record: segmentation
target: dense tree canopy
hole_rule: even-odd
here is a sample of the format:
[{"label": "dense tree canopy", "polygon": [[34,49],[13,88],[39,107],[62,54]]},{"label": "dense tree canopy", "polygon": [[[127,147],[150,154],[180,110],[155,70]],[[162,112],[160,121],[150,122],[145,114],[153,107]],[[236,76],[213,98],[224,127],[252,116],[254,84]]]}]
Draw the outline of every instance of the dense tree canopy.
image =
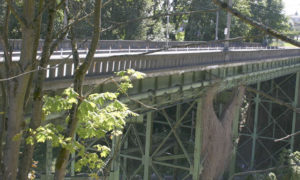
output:
[{"label": "dense tree canopy", "polygon": [[[247,16],[280,32],[285,32],[289,30],[289,27],[287,19],[283,13],[283,5],[281,0],[265,0],[257,1],[237,0],[233,0],[233,7],[238,10],[244,15]],[[214,32],[216,27],[216,13],[211,13],[209,14],[194,14],[190,16],[187,24],[185,33],[186,35],[185,40],[213,40],[215,36]],[[248,25],[240,21],[235,17],[233,17],[231,27],[231,37],[245,36],[250,38],[247,40],[257,42],[266,43],[266,38],[259,35],[263,34],[256,28]],[[215,6],[211,1],[205,0],[193,0],[191,4],[191,10],[214,8]],[[226,13],[221,10],[219,18],[219,36],[221,39],[224,38],[224,30],[226,26]],[[271,39],[268,40],[269,44]]]},{"label": "dense tree canopy", "polygon": [[[216,9],[216,7],[210,0],[175,0],[171,1],[163,0],[113,0],[105,6],[102,12],[102,25],[103,29],[110,28],[121,22],[130,21],[142,17],[147,17],[166,13],[185,12],[199,10]],[[183,14],[170,17],[169,32],[171,40],[178,40],[183,39],[191,41],[202,40],[211,40],[215,39],[216,18],[216,12]],[[289,32],[289,27],[287,17],[282,13],[283,5],[281,0],[263,0],[259,1],[233,0],[233,6],[243,14],[252,18],[257,21],[269,26],[274,29],[280,32]],[[165,40],[166,36],[166,32],[167,20],[166,16],[162,16],[151,19],[138,20],[106,31],[102,33],[101,39],[105,39],[110,40],[114,39],[133,40]],[[264,43],[270,43],[272,38],[265,36],[259,36],[262,32],[244,23],[233,17],[231,28],[231,37],[245,36],[249,37],[248,41],[252,41]],[[89,17],[86,21],[79,22],[73,30],[77,33],[77,37],[82,39],[91,37],[93,26]],[[79,16],[83,17],[87,14],[91,13],[93,2],[87,1],[83,3],[79,1],[74,2],[70,1],[69,8],[72,14],[79,11],[84,12]],[[219,10],[219,16],[218,33],[219,39],[224,39],[224,31],[226,24],[226,14],[223,10]],[[15,18],[11,18],[9,35],[13,38],[21,38],[20,26]],[[64,14],[63,10],[56,11],[57,17],[55,20],[55,27],[54,31],[58,31],[64,25]],[[47,17],[46,13],[43,14],[42,28],[46,26],[45,21]],[[16,9],[21,12],[21,3],[16,4]],[[4,5],[2,2],[0,7],[3,11]],[[42,37],[45,36],[45,31],[42,31]],[[0,16],[5,16],[2,10]]]}]

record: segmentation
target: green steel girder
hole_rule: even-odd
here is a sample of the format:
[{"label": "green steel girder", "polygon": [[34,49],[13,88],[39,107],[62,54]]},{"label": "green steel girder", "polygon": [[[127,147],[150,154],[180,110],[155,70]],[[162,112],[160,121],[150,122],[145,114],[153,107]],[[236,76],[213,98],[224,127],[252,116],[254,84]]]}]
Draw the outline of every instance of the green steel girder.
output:
[{"label": "green steel girder", "polygon": [[[130,174],[126,172],[128,168],[127,163],[131,160],[135,161],[139,163],[136,169],[131,175],[138,174],[143,174],[143,179],[149,179],[151,170],[160,178],[164,177],[159,170],[161,166],[184,170],[187,174],[183,178],[188,178],[199,179],[199,175],[201,171],[201,145],[202,139],[201,112],[201,98],[199,98],[205,88],[216,83],[221,83],[219,92],[240,85],[246,85],[253,84],[258,82],[258,90],[261,82],[265,81],[300,71],[300,58],[290,58],[290,59],[271,61],[263,61],[249,64],[245,63],[239,63],[231,65],[226,65],[213,67],[207,67],[194,70],[174,73],[163,77],[159,75],[135,82],[137,86],[130,93],[131,99],[140,101],[145,104],[150,104],[162,111],[166,121],[160,122],[154,119],[153,112],[149,112],[148,107],[137,105],[129,99],[124,98],[123,101],[126,102],[137,111],[148,114],[145,116],[139,116],[137,120],[142,125],[145,121],[145,133],[142,140],[139,130],[136,125],[130,124],[121,142],[125,150],[120,155],[122,162],[119,163],[122,173],[117,169],[116,174],[113,179],[115,179],[121,175],[130,178]],[[260,139],[269,139],[273,141],[274,137],[266,137],[260,134],[257,128],[258,124],[258,117],[260,102],[260,97],[257,93],[256,98],[254,125],[254,130],[251,136],[252,137],[251,168],[254,168],[256,143]],[[179,135],[177,129],[184,127],[189,128],[194,134],[194,142],[195,144],[193,154],[187,151]],[[163,140],[157,145],[152,144],[153,132],[153,123],[159,123],[170,126],[170,130]],[[176,119],[170,117],[164,109],[169,106],[193,100],[188,109],[182,115],[177,111]],[[162,155],[169,150],[174,146],[166,147],[166,143],[173,134],[180,148],[183,153],[168,156]],[[187,125],[183,125],[184,122],[192,122],[193,120],[183,121],[189,112],[190,114],[197,102],[197,109],[194,128]],[[236,150],[237,148],[235,143],[232,161],[230,168],[231,176],[235,170],[235,160],[237,155]],[[188,166],[174,164],[167,162],[173,160],[180,160],[184,158],[187,162]],[[293,100],[294,107],[298,107],[298,97],[297,97],[299,86],[296,82],[297,86]],[[234,139],[237,139],[238,119],[235,118],[233,130]],[[132,146],[129,150],[129,143],[133,138],[137,149],[131,152]],[[296,115],[294,112],[293,117],[292,132],[295,132],[295,127]],[[268,118],[272,119],[272,123],[276,126],[277,117],[273,118],[270,112]],[[297,73],[297,82],[299,82],[299,73]],[[280,83],[278,83],[276,89],[280,89]],[[290,140],[291,148],[294,140]],[[282,93],[289,97],[284,91]],[[267,113],[269,108],[266,108]]]},{"label": "green steel girder", "polygon": [[147,115],[146,126],[145,149],[145,154],[143,158],[144,168],[144,180],[146,180],[150,179],[150,169],[152,165],[151,151],[152,147],[151,146],[152,142],[152,138],[153,122],[153,114],[152,112],[148,112]]},{"label": "green steel girder", "polygon": [[[153,135],[153,123],[155,122],[153,112],[148,112],[146,118],[141,115],[144,119],[146,130],[145,140],[140,139],[140,143],[136,143],[135,152],[131,151],[127,147],[125,151],[121,151],[120,156],[122,161],[126,160],[128,164],[129,160],[135,161],[135,171],[128,174],[127,172],[123,176],[129,178],[139,174],[145,179],[150,179],[150,172],[154,173],[159,179],[163,179],[163,174],[160,169],[164,167],[172,169],[177,169],[183,171],[183,172],[179,174],[181,180],[191,177],[198,179],[201,169],[201,132],[201,112],[201,99],[200,99],[189,104],[184,104],[189,106],[187,106],[182,115],[181,114],[181,105],[176,105],[176,110],[175,119],[172,118],[165,109],[161,110],[160,112],[163,116],[165,121],[169,127],[169,131],[163,137],[159,142],[159,144],[154,145],[152,138],[156,136]],[[193,109],[197,103],[196,121],[194,143],[197,145],[193,146],[193,152],[187,149],[178,133],[180,132],[181,124],[186,119],[188,114],[190,119]],[[124,135],[124,138],[129,139],[133,138],[137,142],[139,137],[134,134],[139,134],[137,129],[131,124]],[[175,139],[179,149],[178,154],[169,154],[169,153],[175,145],[168,146],[166,143],[171,136]],[[139,144],[144,145],[144,154],[138,153],[134,153],[140,150]],[[121,162],[122,166],[121,170],[125,170],[127,169],[122,167],[128,167]],[[176,163],[176,161],[184,161],[187,163]],[[193,132],[193,128],[189,128],[188,131]],[[122,140],[123,144],[126,141]]]},{"label": "green steel girder", "polygon": [[[298,108],[299,104],[299,89],[300,77],[300,73],[298,72],[297,71],[296,76],[295,88],[294,99],[293,106],[294,108]],[[294,110],[293,112],[292,129],[291,134],[294,134],[295,133],[295,129],[297,114]],[[294,144],[295,138],[293,135],[290,140],[291,142],[290,141],[291,146],[291,150],[293,153],[294,149]]]},{"label": "green steel girder", "polygon": [[[257,136],[257,131],[258,117],[258,113],[260,100],[260,96],[257,92],[255,100],[255,107],[254,124],[254,129],[252,135],[252,147],[251,156],[250,169],[253,169],[254,165],[255,155],[256,142]],[[261,84],[259,81],[257,84],[257,90],[260,91],[260,88]]]},{"label": "green steel girder", "polygon": [[196,123],[195,130],[195,141],[194,154],[194,158],[193,175],[193,180],[198,180],[201,172],[201,157],[202,139],[202,120],[203,122],[202,118],[201,120],[203,112],[202,109],[202,99],[199,99],[197,103],[198,103],[197,106]]},{"label": "green steel girder", "polygon": [[[140,91],[137,89],[131,91],[130,93],[131,99],[123,99],[124,102],[129,102],[133,99],[134,100],[138,100],[147,103],[149,99],[156,99],[155,104],[151,104],[157,108],[162,108],[167,105],[174,104],[189,99],[197,99],[203,88],[212,84],[217,83],[221,84],[219,91],[232,88],[239,85],[247,85],[269,80],[296,72],[300,70],[300,58],[293,58],[289,59],[284,60],[294,62],[287,66],[283,66],[283,67],[278,64],[271,69],[257,69],[257,71],[251,72],[243,73],[236,71],[230,76],[226,76],[225,78],[221,78],[221,71],[216,71],[217,75],[211,77],[207,76],[204,77],[200,74],[211,74],[210,71],[201,70],[197,71],[190,72],[186,72],[179,74],[171,74],[172,83],[168,83],[170,78],[163,78],[167,80],[158,80],[164,77],[155,77],[157,84],[147,85],[147,90]],[[132,106],[132,108],[140,112],[147,111],[147,108],[143,107],[136,107]],[[195,77],[193,82],[184,78],[190,74],[192,78]],[[150,77],[145,79],[143,84],[151,84]],[[217,69],[220,68],[227,68],[231,67],[224,66],[215,68]],[[257,64],[271,63],[268,61],[266,62],[260,62]],[[240,66],[235,65],[237,69]],[[167,86],[166,84],[171,84],[171,86]],[[239,65],[242,67],[247,65]]]},{"label": "green steel girder", "polygon": [[[252,141],[252,147],[250,165],[248,163],[247,158],[243,158],[239,153],[237,153],[241,163],[248,164],[252,170],[253,169],[263,167],[261,168],[266,168],[266,164],[269,160],[272,166],[272,164],[277,162],[278,155],[283,149],[288,147],[293,149],[294,143],[294,139],[284,140],[280,142],[282,143],[275,145],[276,149],[269,149],[266,144],[275,143],[274,140],[282,136],[292,133],[296,132],[295,125],[297,117],[297,113],[285,107],[281,108],[281,110],[274,113],[272,108],[279,108],[280,106],[273,102],[269,101],[265,101],[263,96],[261,97],[256,93],[254,108],[254,123],[253,128],[250,128],[249,130],[251,134],[241,132],[239,136],[246,137],[252,137],[250,138],[244,138],[242,142],[238,145],[238,151],[246,148],[250,145],[250,141]],[[283,77],[279,79],[274,79],[269,82],[263,82],[258,84],[257,86],[260,91],[265,91],[273,96],[278,99],[284,98],[285,103],[290,103],[294,108],[298,108],[299,94],[299,83],[300,77],[298,71],[296,75],[294,74]],[[256,156],[259,151],[256,147],[258,143],[259,149],[264,151],[266,158],[260,155],[256,161]],[[287,83],[290,84],[295,84],[295,90],[291,90],[291,86],[283,86]],[[262,117],[268,116],[266,119],[258,119],[262,116],[257,114],[265,114]],[[261,84],[268,86],[267,91],[266,88],[262,89]],[[273,131],[270,135],[270,129],[273,126]],[[282,96],[278,97],[278,91]],[[287,128],[287,122],[291,126]],[[282,134],[275,136],[275,132],[276,133]],[[245,130],[249,127],[245,126]],[[261,123],[266,120],[266,123]]]}]

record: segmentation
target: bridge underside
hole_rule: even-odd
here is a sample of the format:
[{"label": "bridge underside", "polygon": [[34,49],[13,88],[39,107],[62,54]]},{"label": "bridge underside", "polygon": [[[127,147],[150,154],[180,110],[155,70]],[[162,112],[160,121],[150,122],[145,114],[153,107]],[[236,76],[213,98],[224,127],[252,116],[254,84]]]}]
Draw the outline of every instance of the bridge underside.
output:
[{"label": "bridge underside", "polygon": [[[140,116],[135,123],[129,123],[119,145],[121,150],[112,170],[111,179],[165,179],[169,178],[174,179],[199,179],[205,157],[201,152],[202,132],[201,119],[199,114],[204,113],[200,108],[201,98],[185,102],[180,101],[173,105],[161,108],[155,111],[148,112]],[[264,169],[268,167],[272,167],[279,163],[280,155],[283,149],[299,150],[299,139],[292,138],[279,142],[274,142],[274,140],[288,135],[300,130],[300,124],[296,113],[292,107],[297,108],[299,100],[299,87],[300,73],[294,73],[267,81],[263,81],[250,85],[251,89],[257,89],[258,94],[255,91],[247,92],[243,105],[243,109],[240,116],[235,117],[233,132],[234,149],[231,163],[225,176],[230,177],[236,172],[240,172],[258,169]],[[215,112],[219,118],[224,109],[229,96],[233,93],[230,89],[219,94],[215,100],[214,105]],[[283,105],[269,98],[271,96],[281,102],[291,105],[291,107]]]},{"label": "bridge underside", "polygon": [[[232,64],[225,64],[213,66],[187,67],[166,72],[158,71],[147,71],[148,77],[134,82],[134,88],[129,91],[130,99],[123,99],[131,108],[142,115],[137,118],[128,122],[122,138],[114,139],[114,147],[121,150],[117,152],[117,158],[113,163],[110,175],[110,179],[164,179],[168,178],[175,179],[199,179],[199,175],[203,169],[202,165],[205,158],[201,152],[203,132],[201,114],[205,113],[199,104],[201,105],[204,92],[210,87],[218,84],[218,89],[220,93],[214,101],[215,114],[220,117],[229,98],[232,94],[232,88],[242,85],[258,90],[245,93],[246,97],[243,107],[248,106],[247,113],[242,113],[235,116],[233,126],[233,134],[234,148],[232,159],[227,175],[232,175],[236,172],[254,169],[259,169],[275,165],[283,148],[298,149],[297,139],[293,138],[280,142],[275,143],[274,139],[282,137],[300,130],[300,123],[297,123],[297,113],[287,106],[278,105],[278,102],[273,102],[267,95],[281,100],[294,108],[298,108],[300,69],[300,58],[291,58],[271,59],[263,61],[239,62]],[[86,91],[92,90],[96,92],[114,91],[115,87],[111,84],[86,86]],[[96,84],[104,79],[89,77],[87,83]],[[56,82],[58,88],[63,87],[66,81]],[[51,153],[50,151],[47,162],[51,161]],[[52,82],[48,81],[47,87],[51,87]]]}]

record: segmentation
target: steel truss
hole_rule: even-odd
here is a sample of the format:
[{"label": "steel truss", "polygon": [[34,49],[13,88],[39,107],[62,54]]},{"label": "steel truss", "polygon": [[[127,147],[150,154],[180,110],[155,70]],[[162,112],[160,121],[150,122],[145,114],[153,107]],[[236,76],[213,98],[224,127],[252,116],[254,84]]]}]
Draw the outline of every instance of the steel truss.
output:
[{"label": "steel truss", "polygon": [[119,155],[120,161],[120,169],[114,169],[114,173],[119,174],[120,179],[163,179],[167,178],[178,179],[199,179],[199,175],[201,170],[201,131],[202,131],[200,115],[201,111],[201,100],[197,100],[186,103],[178,104],[172,107],[162,109],[139,116],[141,124],[129,124],[124,135],[121,144],[122,147]]},{"label": "steel truss", "polygon": [[[130,121],[128,124],[121,140],[114,139],[113,142],[119,142],[120,149],[112,163],[110,175],[109,179],[164,179],[168,178],[175,179],[189,179],[198,180],[202,170],[201,161],[202,130],[201,115],[203,113],[201,107],[202,100],[199,96],[198,99],[185,102],[177,102],[172,106],[166,107],[140,115],[137,120]],[[234,149],[229,171],[229,176],[239,171],[244,171],[256,169],[263,169],[269,166],[273,166],[277,163],[280,152],[285,148],[295,150],[299,147],[294,143],[297,139],[293,138],[280,142],[275,143],[274,140],[295,132],[300,130],[300,123],[297,123],[298,116],[294,111],[284,106],[279,105],[262,96],[258,93],[247,93],[249,108],[246,123],[241,124],[243,119],[239,121],[239,113],[236,114],[233,125],[233,133]],[[256,89],[292,105],[295,109],[299,107],[299,93],[300,73],[296,73],[253,85]],[[218,100],[215,104],[216,114],[221,115],[224,103]],[[50,150],[49,155],[48,159],[52,159]],[[51,171],[47,169],[47,175]]]},{"label": "steel truss", "polygon": [[[248,93],[248,102],[250,105],[248,111],[246,123],[239,125],[243,127],[240,133],[240,139],[237,150],[236,164],[234,169],[237,171],[245,171],[259,169],[264,169],[271,166],[274,166],[279,163],[279,156],[283,149],[288,149],[295,150],[295,137],[279,142],[275,142],[273,140],[286,136],[300,130],[300,126],[296,127],[297,114],[293,109],[277,104],[257,93]],[[294,109],[299,107],[299,89],[300,73],[299,73],[289,75],[279,78],[263,82],[258,82],[254,87],[259,91],[261,91],[273,97],[291,105]]]}]

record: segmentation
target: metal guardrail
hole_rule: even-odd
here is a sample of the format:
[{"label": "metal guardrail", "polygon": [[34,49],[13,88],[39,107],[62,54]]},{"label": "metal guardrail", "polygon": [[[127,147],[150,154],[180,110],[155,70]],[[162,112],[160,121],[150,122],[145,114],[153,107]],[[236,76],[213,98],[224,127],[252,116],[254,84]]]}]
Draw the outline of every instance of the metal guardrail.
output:
[{"label": "metal guardrail", "polygon": [[[87,76],[100,76],[109,75],[119,71],[131,68],[140,71],[144,72],[149,71],[159,71],[159,70],[190,67],[209,65],[214,65],[219,64],[240,62],[255,61],[277,58],[300,57],[300,49],[288,49],[286,50],[264,50],[242,51],[229,51],[225,53],[221,51],[217,52],[185,53],[181,52],[179,53],[144,55],[146,56],[118,56],[95,58],[93,63],[87,73]],[[59,58],[57,59],[52,59],[48,67],[46,79],[50,80],[61,79],[67,79],[72,77],[74,73],[74,63],[69,59],[63,59]],[[229,58],[229,60],[225,60]]]},{"label": "metal guardrail", "polygon": [[[124,51],[118,50],[119,51],[105,50],[98,50],[93,63],[87,72],[87,76],[100,76],[109,75],[119,71],[131,68],[141,72],[150,71],[156,71],[168,69],[191,67],[200,66],[215,65],[219,64],[251,61],[251,60],[255,61],[275,58],[300,57],[300,49],[280,49],[266,50],[262,49],[258,50],[253,48],[251,50],[247,49],[232,49],[231,51],[223,52],[220,48],[210,49],[191,48],[187,49],[181,49],[171,49],[171,51],[139,56],[135,55],[129,55],[132,53],[136,53],[145,52],[157,49],[133,49]],[[69,55],[72,51],[63,51],[55,53],[59,55],[52,56],[47,71],[46,79],[51,80],[68,79],[72,77],[74,73],[74,64]],[[86,51],[80,51],[82,58],[85,55]],[[5,67],[4,66],[3,62],[0,62],[0,69]],[[108,54],[108,56],[103,56],[103,54]],[[115,56],[109,56],[110,53]],[[119,56],[125,54],[125,56]]]},{"label": "metal guardrail", "polygon": [[[106,49],[96,50],[96,54],[120,54],[124,53],[128,54],[135,53],[139,53],[155,51],[162,50],[158,48],[133,49],[129,47],[126,49]],[[188,47],[180,48],[169,48],[162,51],[167,52],[188,51],[204,51],[219,50],[223,50],[224,46],[204,46],[206,47],[200,46],[196,47],[192,47],[186,46]],[[268,46],[243,46],[239,47],[230,47],[229,50],[259,50],[278,49],[283,49],[283,48]],[[62,56],[67,55],[67,56],[72,54],[72,50],[66,49],[68,50],[66,50],[62,48],[60,50],[54,51],[53,55],[60,55]],[[84,49],[81,49],[77,51],[82,55],[87,54],[88,50],[88,49],[82,50]],[[21,52],[20,51],[17,51],[13,52],[12,57],[16,57],[20,56]],[[0,52],[0,60],[4,58],[4,52]],[[41,55],[42,51],[38,51],[37,54],[39,56]]]},{"label": "metal guardrail", "polygon": [[[100,40],[98,44],[97,49],[128,49],[129,47],[132,49],[149,49],[162,48],[166,47],[166,42],[164,41],[159,41],[139,40]],[[199,46],[204,47],[210,46],[211,47],[224,47],[224,43],[218,42],[209,42],[205,43],[198,41],[169,41],[168,43],[169,47],[190,44],[191,47]],[[230,47],[254,47],[261,46],[261,43],[257,43],[237,42],[230,42]],[[20,51],[20,50],[22,46],[22,40],[20,39],[10,39],[9,41],[10,45],[14,52],[15,51]],[[71,45],[70,40],[62,40],[58,45],[57,50],[59,51],[60,49],[69,50],[71,49]],[[90,45],[91,40],[78,40],[78,48],[82,50],[83,50],[89,47]],[[40,39],[38,49],[41,50],[44,43],[44,39]],[[2,47],[0,43],[0,52],[2,49]],[[198,45],[191,45],[191,44],[200,44]]]}]

